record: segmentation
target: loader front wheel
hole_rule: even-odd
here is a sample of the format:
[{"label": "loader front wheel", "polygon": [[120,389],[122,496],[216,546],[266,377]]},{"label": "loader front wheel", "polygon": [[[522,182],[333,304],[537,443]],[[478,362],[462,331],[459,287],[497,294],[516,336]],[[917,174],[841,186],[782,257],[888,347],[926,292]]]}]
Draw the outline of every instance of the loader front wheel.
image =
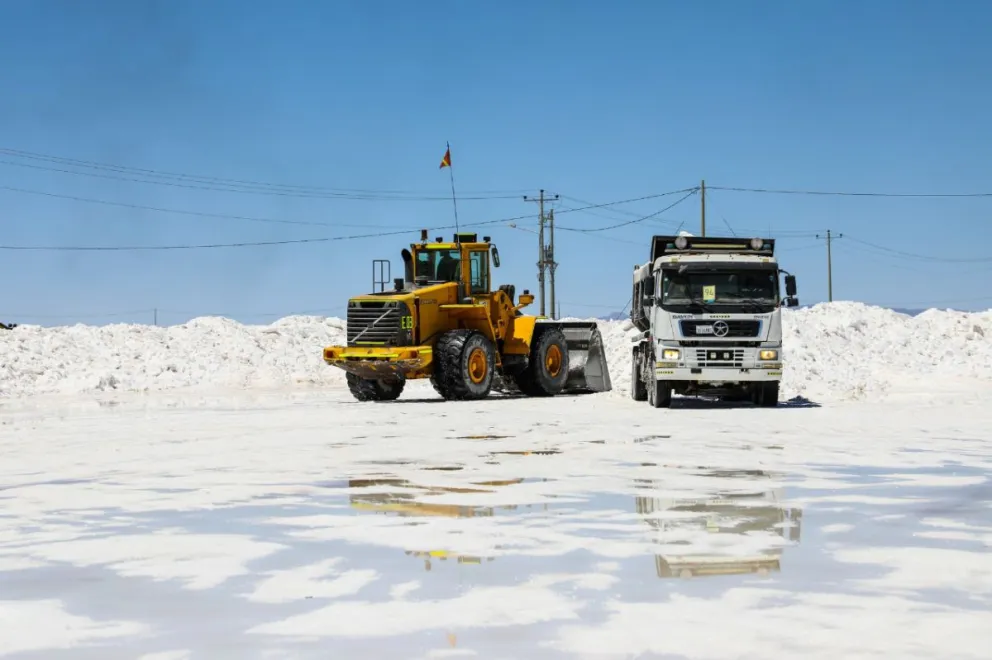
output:
[{"label": "loader front wheel", "polygon": [[475,400],[487,397],[492,389],[495,370],[495,349],[493,343],[480,332],[472,330],[454,330],[445,333],[439,338],[434,348],[435,369],[430,381],[437,392],[446,400]]},{"label": "loader front wheel", "polygon": [[396,400],[403,391],[405,384],[405,379],[391,381],[364,379],[352,373],[346,373],[346,379],[349,390],[357,401],[387,401]]},{"label": "loader front wheel", "polygon": [[569,361],[566,336],[559,328],[544,328],[535,336],[532,346],[528,366],[514,378],[519,389],[528,396],[553,396],[561,393],[568,379]]}]

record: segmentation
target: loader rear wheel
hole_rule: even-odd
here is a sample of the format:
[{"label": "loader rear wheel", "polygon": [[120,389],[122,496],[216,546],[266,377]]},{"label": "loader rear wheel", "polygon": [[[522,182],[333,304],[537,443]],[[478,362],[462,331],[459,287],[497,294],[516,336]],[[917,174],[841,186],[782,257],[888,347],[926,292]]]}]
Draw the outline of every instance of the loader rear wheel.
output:
[{"label": "loader rear wheel", "polygon": [[559,328],[549,327],[536,331],[527,367],[513,378],[520,390],[527,396],[554,396],[562,391],[568,379],[569,361],[566,336]]},{"label": "loader rear wheel", "polygon": [[405,386],[405,379],[387,381],[381,380],[364,379],[352,373],[346,373],[346,379],[349,390],[357,401],[387,401],[396,400],[402,392]]},{"label": "loader rear wheel", "polygon": [[495,349],[493,343],[480,332],[473,330],[453,330],[443,334],[438,340],[434,348],[434,373],[431,378],[431,382],[437,392],[446,400],[473,400],[485,398],[489,395],[492,388],[495,371]]}]

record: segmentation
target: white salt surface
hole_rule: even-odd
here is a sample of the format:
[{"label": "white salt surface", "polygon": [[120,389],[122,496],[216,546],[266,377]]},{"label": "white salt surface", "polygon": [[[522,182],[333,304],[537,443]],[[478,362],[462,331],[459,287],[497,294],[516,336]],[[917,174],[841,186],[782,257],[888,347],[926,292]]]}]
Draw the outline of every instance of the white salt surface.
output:
[{"label": "white salt surface", "polygon": [[891,392],[884,403],[838,402],[822,407],[793,404],[775,410],[693,405],[665,412],[613,395],[450,403],[412,398],[389,404],[358,404],[341,388],[312,392],[208,395],[186,388],[153,396],[116,393],[114,400],[66,399],[43,406],[9,399],[0,409],[0,657],[155,659],[384,657],[579,658],[679,657],[684,658],[987,658],[992,597],[992,512],[988,498],[992,461],[990,389],[976,386],[969,397],[926,399]]},{"label": "white salt surface", "polygon": [[[343,387],[343,371],[326,366],[320,357],[323,346],[344,342],[344,320],[296,315],[265,326],[247,326],[225,318],[199,318],[178,326],[113,325],[97,327],[81,325],[53,328],[20,326],[11,331],[0,331],[0,397],[128,391],[150,392],[182,388],[212,391],[218,389]],[[819,402],[845,400],[880,400],[892,394],[914,391],[924,396],[966,386],[969,381],[992,382],[992,312],[970,313],[932,310],[915,317],[857,303],[837,302],[805,309],[784,311],[785,355],[784,397],[804,396]],[[599,321],[604,336],[615,397],[628,397],[630,380],[630,321]]]}]

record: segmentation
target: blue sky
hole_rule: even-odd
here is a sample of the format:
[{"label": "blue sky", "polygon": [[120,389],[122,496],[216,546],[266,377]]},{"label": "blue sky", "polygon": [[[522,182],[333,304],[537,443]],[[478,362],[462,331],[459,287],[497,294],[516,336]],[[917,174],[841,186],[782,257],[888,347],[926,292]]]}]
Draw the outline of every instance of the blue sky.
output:
[{"label": "blue sky", "polygon": [[[951,12],[934,2],[639,2],[543,1],[539,3],[246,1],[58,2],[38,1],[0,4],[0,149],[183,174],[333,189],[404,190],[405,199],[346,199],[327,194],[263,194],[145,183],[147,175],[90,169],[0,151],[0,245],[166,245],[286,240],[412,229],[409,235],[296,245],[159,252],[0,252],[0,320],[43,323],[149,321],[154,307],[163,325],[214,312],[256,323],[300,311],[339,311],[349,296],[371,288],[371,259],[397,257],[419,227],[452,224],[449,179],[437,164],[451,141],[461,223],[517,217],[521,228],[536,229],[536,206],[521,199],[541,188],[558,195],[558,296],[566,315],[594,316],[622,309],[630,296],[630,269],[647,258],[651,234],[699,227],[698,195],[656,219],[608,231],[580,233],[658,211],[678,197],[655,198],[581,213],[565,209],[640,197],[698,185],[789,189],[946,193],[990,191],[992,42],[986,37],[992,4],[961,0]],[[921,261],[864,244],[948,259],[989,259],[991,198],[882,198],[760,194],[712,190],[707,194],[708,234],[769,232],[779,239],[781,261],[797,275],[803,304],[827,298],[825,247],[813,235],[828,228],[848,236],[834,243],[834,297],[886,305],[992,307],[992,262]],[[536,290],[536,235],[495,222],[480,230],[498,243],[503,261],[496,280]],[[195,212],[289,220],[306,225],[180,215],[83,201],[64,196]]]}]

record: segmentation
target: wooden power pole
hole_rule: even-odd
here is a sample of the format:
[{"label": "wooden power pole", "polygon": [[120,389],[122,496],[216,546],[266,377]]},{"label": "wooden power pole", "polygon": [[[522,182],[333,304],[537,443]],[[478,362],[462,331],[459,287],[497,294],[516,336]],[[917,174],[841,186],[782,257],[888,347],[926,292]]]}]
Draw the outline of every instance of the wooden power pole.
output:
[{"label": "wooden power pole", "polygon": [[546,252],[546,263],[549,270],[550,278],[550,303],[549,308],[553,319],[558,318],[556,303],[556,293],[555,272],[557,264],[554,252],[555,248],[554,233],[554,209],[549,210],[549,220],[550,242]]},{"label": "wooden power pole", "polygon": [[[538,269],[539,293],[539,314],[545,317],[545,274],[548,268],[547,253],[544,238],[544,230],[547,219],[544,212],[545,190],[541,189],[537,198],[524,196],[524,201],[537,202],[539,205],[539,259],[537,263]],[[552,199],[556,200],[560,197],[556,193]]]},{"label": "wooden power pole", "polygon": [[701,180],[700,192],[701,198],[701,236],[706,237],[706,195],[705,180]]},{"label": "wooden power pole", "polygon": [[832,241],[843,237],[843,234],[839,234],[835,236],[832,235],[831,230],[828,229],[825,236],[816,235],[816,239],[825,239],[827,251],[827,269],[828,291],[828,302],[832,302]]}]

